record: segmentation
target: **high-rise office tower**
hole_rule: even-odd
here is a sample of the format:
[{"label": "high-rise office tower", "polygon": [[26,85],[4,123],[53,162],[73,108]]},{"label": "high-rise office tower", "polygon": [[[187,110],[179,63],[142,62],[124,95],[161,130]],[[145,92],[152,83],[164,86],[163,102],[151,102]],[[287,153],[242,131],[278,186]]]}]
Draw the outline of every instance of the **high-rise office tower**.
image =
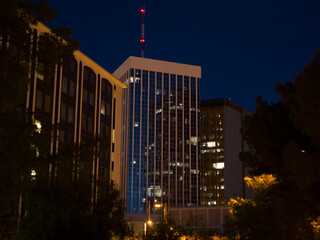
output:
[{"label": "high-rise office tower", "polygon": [[200,186],[201,206],[220,205],[226,205],[230,198],[243,197],[252,197],[252,194],[245,185],[243,178],[247,175],[247,169],[244,168],[243,164],[239,159],[239,153],[248,149],[240,133],[241,123],[245,115],[250,113],[246,110],[228,99],[222,98],[217,99],[205,100],[201,100],[201,149],[200,153],[201,161],[200,175],[201,182]]},{"label": "high-rise office tower", "polygon": [[127,213],[145,213],[148,201],[152,203],[166,203],[170,206],[194,206],[199,204],[199,167],[198,163],[199,141],[199,86],[201,75],[201,67],[183,64],[136,57],[129,57],[113,74],[128,87],[128,92],[124,94],[124,102],[128,102],[127,109],[128,115],[127,124],[128,144],[126,149],[127,155],[127,171],[128,175],[127,188]]}]

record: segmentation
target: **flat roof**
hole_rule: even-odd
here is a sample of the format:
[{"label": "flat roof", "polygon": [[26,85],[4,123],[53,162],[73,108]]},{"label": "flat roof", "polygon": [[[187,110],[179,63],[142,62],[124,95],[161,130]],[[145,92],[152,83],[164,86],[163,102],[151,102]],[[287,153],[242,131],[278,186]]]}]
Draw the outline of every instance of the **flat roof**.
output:
[{"label": "flat roof", "polygon": [[118,68],[113,74],[115,77],[120,78],[122,74],[129,69],[132,68],[140,69],[145,70],[165,73],[181,75],[194,77],[201,78],[201,68],[202,67],[193,65],[178,63],[159,60],[131,56],[127,58],[125,62],[121,64]]},{"label": "flat roof", "polygon": [[228,106],[240,112],[250,113],[249,111],[240,106],[233,102],[229,99],[225,98],[215,98],[217,99],[201,100],[200,103],[200,108],[204,107],[221,106]]}]

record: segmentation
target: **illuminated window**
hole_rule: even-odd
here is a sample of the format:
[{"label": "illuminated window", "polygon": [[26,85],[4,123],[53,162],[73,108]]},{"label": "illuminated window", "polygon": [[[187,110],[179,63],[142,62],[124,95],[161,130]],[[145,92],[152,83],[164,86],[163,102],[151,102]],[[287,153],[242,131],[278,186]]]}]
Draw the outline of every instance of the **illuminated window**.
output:
[{"label": "illuminated window", "polygon": [[36,178],[36,171],[32,169],[31,172],[30,176],[31,174],[31,181],[34,181]]},{"label": "illuminated window", "polygon": [[191,140],[190,138],[191,142],[191,144],[195,146],[197,143],[197,137],[191,136]]},{"label": "illuminated window", "polygon": [[207,142],[207,147],[215,147],[216,146],[216,142],[214,141],[210,142]]},{"label": "illuminated window", "polygon": [[44,67],[42,63],[39,63],[38,66],[37,78],[40,80],[44,81],[44,74],[43,76]]},{"label": "illuminated window", "polygon": [[40,121],[35,119],[34,121],[35,127],[36,125],[36,130],[35,131],[39,133],[41,133],[41,130],[42,126]]},{"label": "illuminated window", "polygon": [[[224,169],[224,162],[216,162],[218,163],[213,163],[213,168],[218,169]],[[219,173],[217,170],[217,175]]]},{"label": "illuminated window", "polygon": [[101,103],[101,114],[104,115],[105,115],[106,111],[106,104],[104,100],[102,100]]},{"label": "illuminated window", "polygon": [[31,144],[31,146],[35,153],[36,157],[39,157],[39,149],[33,144]]},{"label": "illuminated window", "polygon": [[37,77],[38,79],[44,81],[44,75],[42,73],[38,72]]},{"label": "illuminated window", "polygon": [[161,197],[162,193],[162,191],[160,187],[161,186],[155,186],[155,196],[157,197]]}]

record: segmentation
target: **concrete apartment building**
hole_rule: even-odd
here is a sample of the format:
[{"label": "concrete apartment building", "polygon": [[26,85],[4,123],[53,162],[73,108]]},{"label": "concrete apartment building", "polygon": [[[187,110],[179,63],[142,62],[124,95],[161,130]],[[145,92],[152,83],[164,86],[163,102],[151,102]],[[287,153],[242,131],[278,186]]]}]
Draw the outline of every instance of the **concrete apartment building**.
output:
[{"label": "concrete apartment building", "polygon": [[[102,156],[94,156],[91,169],[93,176],[93,186],[99,180],[103,180],[120,187],[124,182],[120,164],[121,152],[121,142],[122,96],[123,92],[126,87],[111,74],[78,50],[74,53],[75,59],[70,64],[62,66],[57,66],[54,77],[48,77],[39,72],[33,72],[31,78],[34,80],[30,83],[29,90],[27,93],[26,106],[33,114],[35,123],[40,127],[43,122],[51,122],[52,126],[57,124],[60,126],[56,133],[57,138],[52,140],[50,150],[50,154],[55,154],[59,152],[59,148],[65,144],[81,144],[81,143],[99,136],[106,138],[108,143]],[[34,30],[33,39],[37,39],[40,34],[51,30],[39,22]],[[97,189],[93,188],[93,196],[96,196]]]}]

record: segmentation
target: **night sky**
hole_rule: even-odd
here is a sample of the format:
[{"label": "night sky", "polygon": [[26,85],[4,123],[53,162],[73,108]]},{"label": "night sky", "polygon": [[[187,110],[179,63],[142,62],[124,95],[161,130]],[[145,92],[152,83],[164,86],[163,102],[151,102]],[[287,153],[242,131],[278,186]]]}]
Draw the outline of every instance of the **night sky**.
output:
[{"label": "night sky", "polygon": [[313,57],[315,50],[320,48],[320,0],[184,0],[147,0],[143,1],[135,0],[48,0],[52,7],[58,11],[56,19],[51,23],[47,25],[51,28],[58,26],[70,26],[73,30],[73,37],[80,41],[80,50],[89,57],[111,73],[130,56],[140,56],[141,15],[139,11],[141,7],[146,6],[145,32],[146,46],[146,57],[161,60],[197,65],[202,66],[201,99],[207,99],[225,97],[246,108],[250,111],[254,111],[256,97],[260,95],[265,100],[269,102],[276,102],[279,96],[274,92],[275,83],[291,81]]}]

